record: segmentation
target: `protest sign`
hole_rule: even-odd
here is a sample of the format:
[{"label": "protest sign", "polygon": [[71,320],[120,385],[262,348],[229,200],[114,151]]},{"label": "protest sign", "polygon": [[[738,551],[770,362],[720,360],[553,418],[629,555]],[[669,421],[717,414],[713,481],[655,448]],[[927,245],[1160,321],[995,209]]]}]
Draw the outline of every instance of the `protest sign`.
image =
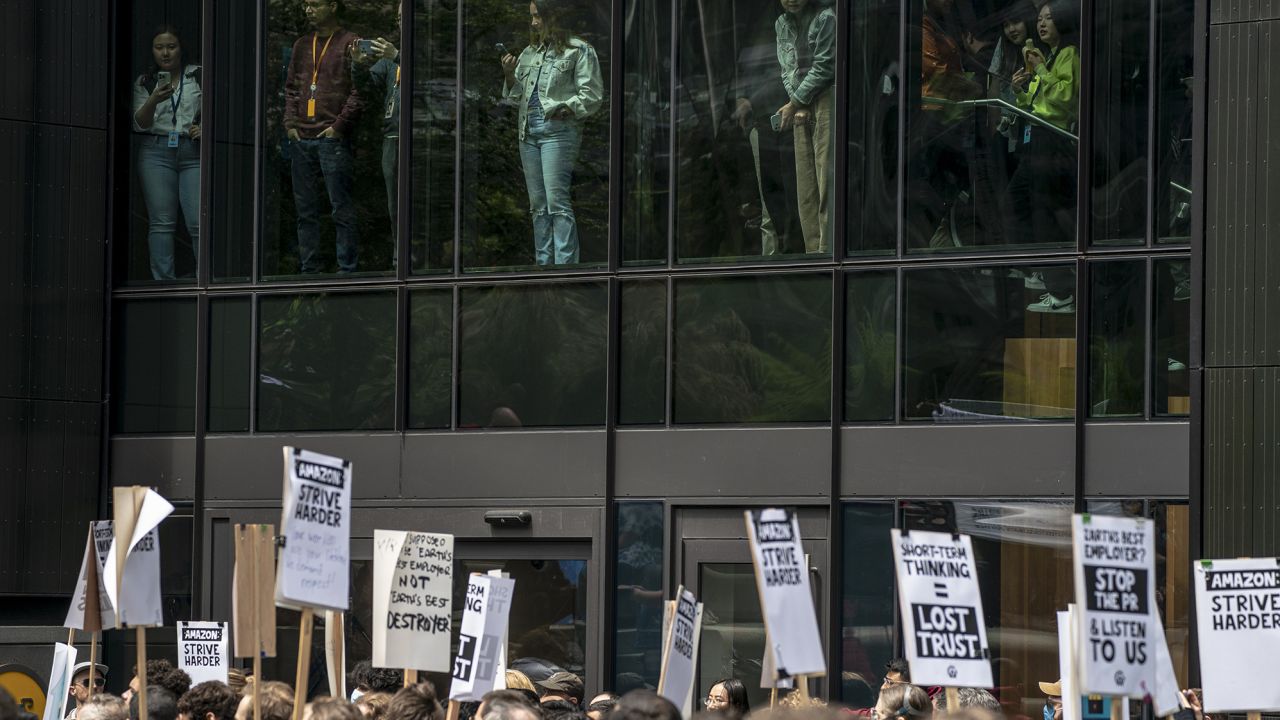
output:
[{"label": "protest sign", "polygon": [[55,643],[54,650],[54,656],[47,687],[46,699],[42,720],[64,720],[73,670],[77,656],[77,650],[69,644]]},{"label": "protest sign", "polygon": [[234,632],[234,656],[258,659],[276,656],[276,612],[273,598],[274,584],[274,526],[266,524],[236,524],[233,531],[235,556],[232,596],[232,620]]},{"label": "protest sign", "polygon": [[398,668],[439,672],[449,672],[451,620],[452,616],[453,554],[454,539],[452,535],[402,531],[374,530],[373,616],[374,620],[372,663],[375,667]]},{"label": "protest sign", "polygon": [[283,510],[281,528],[282,544],[280,549],[275,600],[278,606],[293,608],[320,608],[346,611],[348,603],[350,547],[350,518],[352,471],[351,463],[341,459],[286,446],[284,450]]},{"label": "protest sign", "polygon": [[1153,639],[1156,653],[1155,678],[1155,689],[1152,695],[1152,702],[1156,717],[1163,717],[1173,714],[1182,708],[1184,702],[1173,665],[1162,620],[1157,609],[1153,614],[1155,621],[1156,634]]},{"label": "protest sign", "polygon": [[[506,628],[500,644],[499,653],[495,675],[494,690],[507,689],[506,681],[507,661],[507,651],[509,628],[509,623]],[[510,574],[500,569],[492,569],[487,574],[492,577],[505,578],[510,578]]]},{"label": "protest sign", "polygon": [[106,588],[104,569],[113,536],[112,521],[92,521],[90,526],[81,568],[64,627],[92,631],[115,627],[116,623],[115,614]]},{"label": "protest sign", "polygon": [[458,651],[452,670],[452,682],[449,695],[451,705],[456,702],[479,701],[484,694],[494,689],[495,678],[507,631],[508,619],[515,583],[514,579],[472,574],[469,578],[459,639]]},{"label": "protest sign", "polygon": [[192,685],[207,681],[227,682],[229,664],[228,653],[228,635],[226,622],[178,622],[177,627],[179,668],[183,670],[190,676]]},{"label": "protest sign", "polygon": [[1280,654],[1280,562],[1273,558],[1259,559],[1203,560],[1193,567],[1195,588],[1198,640],[1204,712],[1227,712],[1280,711],[1280,683],[1275,682],[1275,669],[1271,664]]},{"label": "protest sign", "polygon": [[657,692],[672,702],[681,712],[684,717],[691,717],[693,709],[692,704],[703,607],[702,603],[697,602],[694,594],[681,585],[677,590],[670,626],[665,636],[660,675]]},{"label": "protest sign", "polygon": [[175,508],[153,490],[139,486],[113,488],[113,512],[112,539],[104,563],[104,580],[110,604],[115,610],[116,627],[144,627],[161,625],[163,620],[160,581],[160,554],[158,526]]},{"label": "protest sign", "polygon": [[1078,665],[1076,655],[1075,605],[1070,604],[1067,611],[1057,611],[1057,630],[1059,661],[1059,680],[1062,703],[1062,720],[1082,720],[1082,699],[1077,690]]},{"label": "protest sign", "polygon": [[803,675],[824,675],[826,671],[825,661],[800,533],[798,517],[791,510],[771,508],[745,511],[744,516],[761,605],[773,655],[774,681],[785,677]]},{"label": "protest sign", "polygon": [[1081,693],[1141,698],[1154,692],[1156,651],[1152,644],[1157,629],[1154,589],[1154,546],[1153,523],[1146,519],[1076,514],[1072,520],[1074,585],[1077,611],[1077,660],[1079,664],[1079,689]]},{"label": "protest sign", "polygon": [[926,531],[903,532],[892,528],[891,534],[906,652],[913,682],[926,686],[961,687],[989,687],[993,684],[984,616],[970,536]]}]

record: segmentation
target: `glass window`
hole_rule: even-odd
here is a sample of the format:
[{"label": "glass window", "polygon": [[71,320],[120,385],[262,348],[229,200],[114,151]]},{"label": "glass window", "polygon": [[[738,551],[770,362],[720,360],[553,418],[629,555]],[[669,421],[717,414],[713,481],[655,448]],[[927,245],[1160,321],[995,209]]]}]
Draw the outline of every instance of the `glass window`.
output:
[{"label": "glass window", "polygon": [[163,283],[194,282],[200,231],[200,178],[202,85],[201,58],[201,3],[177,2],[151,6],[151,11],[135,14],[130,92],[131,160],[131,213],[127,252],[122,254],[122,273],[125,283]]},{"label": "glass window", "polygon": [[394,292],[314,294],[264,296],[259,299],[258,381],[257,429],[264,432],[337,430],[348,431],[391,429],[394,425],[396,302]]},{"label": "glass window", "polygon": [[1154,261],[1154,320],[1152,360],[1153,413],[1158,416],[1186,416],[1190,414],[1190,345],[1191,291],[1190,260],[1183,258]]},{"label": "glass window", "polygon": [[1181,687],[1188,687],[1191,660],[1189,640],[1191,619],[1190,606],[1191,568],[1189,506],[1185,501],[1150,501],[1147,515],[1155,520],[1157,598],[1175,673]]},{"label": "glass window", "polygon": [[463,2],[464,58],[462,220],[464,269],[475,270],[510,267],[597,265],[606,262],[608,248],[610,3],[489,3]]},{"label": "glass window", "polygon": [[[412,154],[413,240],[411,248],[412,266],[415,272],[448,272],[454,267],[456,130],[457,122],[457,26],[459,11],[456,3],[446,2],[414,2],[414,90],[412,100]],[[384,151],[390,153],[391,138],[384,139]],[[394,216],[394,203],[388,211]],[[391,162],[389,153],[385,162]]]},{"label": "glass window", "polygon": [[839,698],[850,708],[872,708],[877,700],[887,662],[894,657],[895,609],[895,590],[890,530],[894,525],[894,504],[889,502],[856,502],[843,505],[842,623],[842,679]]},{"label": "glass window", "polygon": [[620,358],[619,381],[619,424],[660,424],[666,421],[666,407],[667,285],[665,281],[624,282],[621,287],[621,323],[619,353]]},{"label": "glass window", "polygon": [[113,319],[113,431],[120,433],[190,433],[194,431],[196,387],[196,301],[192,297],[178,299],[126,301],[117,304]]},{"label": "glass window", "polygon": [[1096,244],[1123,245],[1143,245],[1146,241],[1148,186],[1149,89],[1150,85],[1150,3],[1146,0],[1124,0],[1100,5],[1095,9],[1093,33],[1094,60],[1091,71],[1093,80],[1092,215],[1093,230],[1092,241]]},{"label": "glass window", "polygon": [[417,290],[410,295],[410,335],[408,381],[409,387],[408,426],[415,429],[448,428],[451,422],[453,371],[453,292],[449,289]]},{"label": "glass window", "polygon": [[605,684],[620,693],[639,687],[657,687],[661,669],[663,618],[663,539],[664,535],[663,504],[659,502],[624,502],[617,502],[616,612],[615,623],[615,678],[612,685]]},{"label": "glass window", "polygon": [[1146,262],[1141,260],[1092,263],[1090,267],[1090,417],[1139,417],[1143,415],[1146,309]]},{"label": "glass window", "polygon": [[835,212],[829,193],[834,185],[834,103],[836,16],[834,5],[821,1],[781,4],[775,0],[742,0],[731,3],[707,3],[679,0],[679,45],[676,83],[676,219],[677,251],[680,261],[745,257],[772,258],[830,254]]},{"label": "glass window", "polygon": [[252,333],[251,299],[247,297],[210,298],[208,394],[207,422],[209,432],[249,432],[252,351],[251,347]]},{"label": "glass window", "polygon": [[515,285],[463,288],[461,297],[459,382],[461,428],[483,428],[604,425],[608,290],[603,283],[574,284]]},{"label": "glass window", "polygon": [[247,281],[252,275],[253,238],[257,235],[254,214],[254,185],[258,156],[256,145],[257,120],[255,116],[257,83],[261,58],[257,46],[257,4],[234,0],[215,0],[215,26],[211,65],[216,71],[211,92],[213,122],[212,181],[210,197],[211,210],[206,219],[206,234],[210,241],[212,280]]},{"label": "glass window", "polygon": [[675,288],[675,325],[673,383],[675,423],[830,422],[831,336],[831,279],[829,275],[792,275],[776,276],[754,275],[745,277],[677,280]]},{"label": "glass window", "polygon": [[758,708],[769,704],[769,691],[760,687],[758,666],[745,660],[763,657],[766,647],[763,615],[752,563],[698,563],[697,596],[704,607],[697,667],[700,686],[696,687],[695,706],[705,706],[705,699],[716,681],[722,678],[735,678],[745,685],[749,706]]},{"label": "glass window", "polygon": [[671,132],[671,0],[624,0],[624,54],[622,154],[623,182],[622,232],[624,265],[640,265],[666,262],[668,250]]},{"label": "glass window", "polygon": [[911,65],[907,137],[906,236],[909,251],[971,250],[976,246],[1004,247],[1071,246],[1075,241],[1078,104],[1082,62],[1078,52],[1079,9],[1075,0],[1055,0],[1038,6],[1029,0],[1011,0],[995,4],[972,0],[931,0],[912,5],[909,33]]},{"label": "glass window", "polygon": [[395,225],[389,219],[388,187],[396,186],[383,170],[384,140],[399,122],[385,117],[386,92],[395,100],[395,61],[399,39],[398,0],[353,4],[329,0],[287,0],[269,5],[266,15],[266,38],[264,123],[261,273],[267,277],[310,275],[322,273],[379,274],[392,270]]},{"label": "glass window", "polygon": [[895,374],[897,345],[896,315],[897,311],[897,281],[895,272],[891,270],[853,273],[846,276],[846,337],[845,422],[892,421],[894,417]]},{"label": "glass window", "polygon": [[932,419],[936,422],[989,422],[1071,418],[1075,409],[1075,265],[1004,266],[946,268],[906,271],[903,416],[909,419]]},{"label": "glass window", "polygon": [[1156,81],[1156,210],[1156,237],[1158,242],[1188,243],[1191,235],[1191,179],[1193,147],[1192,128],[1194,21],[1194,3],[1189,0],[1156,0],[1158,49],[1154,74]]},{"label": "glass window", "polygon": [[899,176],[899,111],[901,100],[900,41],[901,3],[889,0],[856,0],[847,6],[850,26],[850,46],[848,52],[848,171],[847,252],[852,255],[894,251],[897,243],[897,188]]}]

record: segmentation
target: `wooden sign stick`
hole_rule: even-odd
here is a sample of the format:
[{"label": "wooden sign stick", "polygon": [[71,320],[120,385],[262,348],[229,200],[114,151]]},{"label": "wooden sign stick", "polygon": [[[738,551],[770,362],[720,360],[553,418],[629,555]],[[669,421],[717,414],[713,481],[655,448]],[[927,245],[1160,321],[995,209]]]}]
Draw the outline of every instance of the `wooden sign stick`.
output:
[{"label": "wooden sign stick", "polygon": [[137,668],[139,682],[138,701],[138,718],[148,718],[146,664],[146,628],[142,626],[136,626]]},{"label": "wooden sign stick", "polygon": [[88,696],[92,698],[94,691],[96,674],[97,646],[97,632],[95,631],[90,633],[91,637],[91,643],[89,663],[89,685],[87,689]]},{"label": "wooden sign stick", "polygon": [[418,683],[418,670],[414,669],[409,669],[405,668],[403,672],[403,687],[410,687]]},{"label": "wooden sign stick", "polygon": [[1114,696],[1112,697],[1110,714],[1111,720],[1122,720],[1121,702],[1126,702],[1125,698],[1118,696]]},{"label": "wooden sign stick", "polygon": [[313,608],[304,607],[301,615],[295,690],[293,720],[301,720],[303,707],[305,703],[309,676],[314,612]]},{"label": "wooden sign stick", "polygon": [[449,700],[448,707],[446,716],[446,720],[459,720],[460,712],[460,705],[458,701],[454,700]]},{"label": "wooden sign stick", "polygon": [[800,698],[806,705],[810,699],[810,695],[808,685],[808,676],[804,675],[794,676],[794,683]]},{"label": "wooden sign stick", "polygon": [[1246,713],[1247,720],[1261,720],[1262,715],[1260,711],[1252,711]]},{"label": "wooden sign stick", "polygon": [[[252,664],[254,681],[252,700],[253,708],[253,720],[260,720],[261,715],[260,689],[262,684],[261,667],[262,650],[261,639],[261,624],[255,616],[252,623],[253,647],[253,660]],[[257,598],[259,594],[257,586],[260,575],[259,553],[256,549],[251,553],[252,585],[252,597]],[[244,532],[244,526],[238,526],[237,531]],[[256,532],[252,537],[257,537]]]},{"label": "wooden sign stick", "polygon": [[68,633],[67,646],[74,646],[75,628],[68,628]]},{"label": "wooden sign stick", "polygon": [[770,708],[774,708],[776,706],[778,693],[776,684],[770,689]]},{"label": "wooden sign stick", "polygon": [[958,689],[954,687],[946,687],[945,690],[947,711],[950,713],[954,713],[958,712],[960,708],[959,703]]}]

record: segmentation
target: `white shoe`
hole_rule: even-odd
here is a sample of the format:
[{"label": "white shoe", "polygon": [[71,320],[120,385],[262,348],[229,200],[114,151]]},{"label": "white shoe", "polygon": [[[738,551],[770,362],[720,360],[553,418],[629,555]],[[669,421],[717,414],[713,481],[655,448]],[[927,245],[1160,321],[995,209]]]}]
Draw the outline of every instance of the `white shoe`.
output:
[{"label": "white shoe", "polygon": [[1168,372],[1177,372],[1187,370],[1187,365],[1179,360],[1172,358],[1167,358],[1167,368]]},{"label": "white shoe", "polygon": [[1041,297],[1040,302],[1029,304],[1025,309],[1030,312],[1071,314],[1075,312],[1074,300],[1074,296],[1069,296],[1064,299],[1058,299],[1051,294],[1046,292]]},{"label": "white shoe", "polygon": [[1039,272],[1033,272],[1030,274],[1024,276],[1024,287],[1028,289],[1037,290],[1045,290],[1046,288],[1043,277],[1043,273]]}]

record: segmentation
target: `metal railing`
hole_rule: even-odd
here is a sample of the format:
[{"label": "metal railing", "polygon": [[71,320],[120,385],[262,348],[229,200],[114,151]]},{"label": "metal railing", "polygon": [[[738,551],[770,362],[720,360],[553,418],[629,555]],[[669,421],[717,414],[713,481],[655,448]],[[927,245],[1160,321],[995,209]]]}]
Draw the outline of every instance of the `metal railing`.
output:
[{"label": "metal railing", "polygon": [[1045,120],[1026,110],[999,98],[983,98],[967,100],[953,100],[937,97],[923,96],[919,99],[925,104],[954,107],[990,107],[1013,113],[1026,120],[1048,129],[1074,142],[1078,142],[1078,136]]}]

